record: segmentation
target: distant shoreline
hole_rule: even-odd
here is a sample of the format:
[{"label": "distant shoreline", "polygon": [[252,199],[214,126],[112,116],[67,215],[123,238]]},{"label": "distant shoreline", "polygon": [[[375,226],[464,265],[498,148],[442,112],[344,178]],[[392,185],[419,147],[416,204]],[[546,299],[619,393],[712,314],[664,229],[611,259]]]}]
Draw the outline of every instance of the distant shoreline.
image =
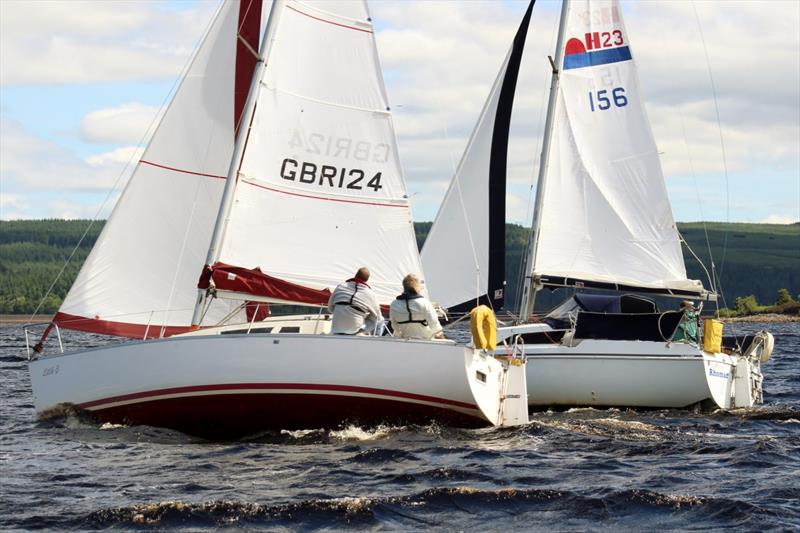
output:
[{"label": "distant shoreline", "polygon": [[756,314],[738,317],[727,317],[720,319],[724,322],[770,322],[777,323],[800,322],[800,315],[794,315],[771,313],[767,313],[763,314]]},{"label": "distant shoreline", "polygon": [[41,315],[36,315],[31,318],[31,316],[26,314],[20,315],[0,314],[0,325],[6,326],[9,325],[20,325],[28,323],[37,323],[48,322],[53,318],[53,314]]}]

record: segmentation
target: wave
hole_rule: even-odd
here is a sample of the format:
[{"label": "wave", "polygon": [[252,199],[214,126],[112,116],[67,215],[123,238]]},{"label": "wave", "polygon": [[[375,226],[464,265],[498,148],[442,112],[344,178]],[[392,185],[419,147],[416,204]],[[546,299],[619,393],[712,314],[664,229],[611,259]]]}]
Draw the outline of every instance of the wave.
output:
[{"label": "wave", "polygon": [[87,525],[104,527],[135,526],[181,527],[247,525],[276,527],[290,524],[294,527],[374,527],[379,525],[403,529],[424,525],[449,529],[472,523],[479,512],[483,521],[495,516],[505,518],[546,511],[563,517],[563,529],[571,529],[570,524],[578,518],[585,528],[587,520],[615,523],[624,517],[632,527],[648,525],[707,527],[723,527],[747,524],[748,527],[776,526],[774,519],[751,504],[734,499],[706,497],[699,495],[662,493],[644,489],[608,490],[585,494],[554,489],[530,489],[504,488],[492,490],[467,486],[431,488],[411,495],[382,497],[343,497],[327,499],[316,499],[272,505],[244,501],[222,500],[200,503],[169,501],[97,510],[86,518]]}]

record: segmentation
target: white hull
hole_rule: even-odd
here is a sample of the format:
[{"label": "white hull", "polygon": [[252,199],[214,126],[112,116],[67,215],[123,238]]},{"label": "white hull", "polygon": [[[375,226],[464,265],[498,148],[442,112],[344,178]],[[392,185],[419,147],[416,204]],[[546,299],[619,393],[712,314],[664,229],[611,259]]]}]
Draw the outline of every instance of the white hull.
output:
[{"label": "white hull", "polygon": [[293,429],[334,426],[348,422],[376,423],[382,420],[424,422],[434,420],[466,426],[479,426],[488,423],[474,401],[466,378],[465,363],[473,358],[473,349],[446,341],[415,341],[387,338],[294,334],[217,335],[181,336],[160,340],[123,344],[74,353],[45,357],[31,362],[30,368],[36,411],[43,418],[73,408],[89,411],[103,421],[168,427],[207,437],[233,437],[268,429]]},{"label": "white hull", "polygon": [[553,344],[533,344],[525,346],[529,405],[534,407],[557,406],[578,406],[682,408],[710,399],[719,408],[750,407],[760,400],[760,365],[734,356],[706,353],[688,344],[633,341],[583,340],[576,346]]}]

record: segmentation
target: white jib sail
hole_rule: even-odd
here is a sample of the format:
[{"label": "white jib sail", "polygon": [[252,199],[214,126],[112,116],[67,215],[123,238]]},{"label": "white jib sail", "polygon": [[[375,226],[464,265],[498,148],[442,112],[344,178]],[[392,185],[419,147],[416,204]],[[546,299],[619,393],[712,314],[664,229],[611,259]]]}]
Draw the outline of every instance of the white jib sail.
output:
[{"label": "white jib sail", "polygon": [[365,2],[321,1],[286,2],[259,89],[257,103],[239,174],[236,191],[219,258],[222,263],[260,271],[275,278],[312,289],[329,289],[353,275],[358,267],[367,265],[373,274],[369,282],[385,305],[401,291],[401,278],[408,273],[422,273],[396,142],[371,24]]},{"label": "white jib sail", "polygon": [[[59,324],[64,327],[135,337],[170,334],[189,328],[197,293],[197,281],[208,247],[234,143],[234,92],[239,2],[224,2],[220,9],[179,88],[56,317]],[[213,323],[227,313],[229,305],[216,302],[205,322]]]},{"label": "white jib sail", "polygon": [[571,3],[568,17],[564,60],[561,72],[555,124],[542,206],[542,221],[533,271],[535,275],[562,277],[651,288],[703,291],[699,281],[687,280],[679,239],[668,198],[657,150],[642,100],[638,77],[618,2],[614,0],[578,0]]},{"label": "white jib sail", "polygon": [[498,102],[508,62],[508,55],[502,66],[445,196],[423,247],[421,255],[427,278],[431,298],[446,309],[470,301],[474,302],[488,292],[489,254],[489,190],[491,147]]},{"label": "white jib sail", "polygon": [[481,302],[497,309],[503,306],[505,287],[505,208],[508,138],[517,79],[533,6],[532,1],[522,20],[512,45],[503,63],[433,224],[422,251],[422,261],[427,275],[432,298],[444,307],[456,311],[466,311]]}]

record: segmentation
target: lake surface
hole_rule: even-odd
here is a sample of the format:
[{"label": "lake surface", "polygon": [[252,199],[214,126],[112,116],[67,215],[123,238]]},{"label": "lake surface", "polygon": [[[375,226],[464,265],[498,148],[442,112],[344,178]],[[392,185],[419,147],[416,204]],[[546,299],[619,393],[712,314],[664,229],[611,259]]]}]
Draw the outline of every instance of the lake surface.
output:
[{"label": "lake surface", "polygon": [[[148,427],[98,426],[74,416],[44,423],[35,420],[21,328],[0,327],[0,377],[3,397],[0,406],[0,528],[10,530],[168,530],[197,531],[234,528],[281,530],[537,530],[550,531],[621,530],[687,530],[800,531],[800,324],[726,324],[726,332],[745,333],[767,328],[776,335],[774,358],[763,366],[765,406],[731,413],[676,410],[654,411],[575,409],[564,412],[537,412],[523,428],[467,430],[436,426],[390,426],[268,433],[237,442],[209,443],[168,430]],[[68,334],[67,347],[96,346],[109,341],[101,336]]]}]

